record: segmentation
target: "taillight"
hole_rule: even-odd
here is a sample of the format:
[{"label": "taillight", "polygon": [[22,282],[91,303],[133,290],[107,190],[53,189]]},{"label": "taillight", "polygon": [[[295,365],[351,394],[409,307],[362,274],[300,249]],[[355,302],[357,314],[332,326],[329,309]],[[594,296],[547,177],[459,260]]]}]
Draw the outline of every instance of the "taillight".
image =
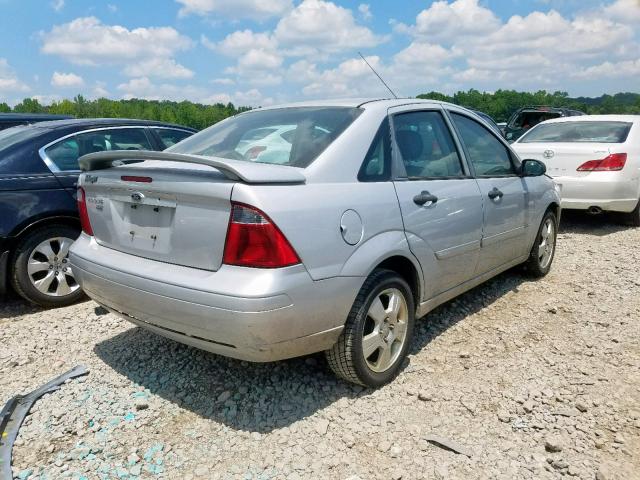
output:
[{"label": "taillight", "polygon": [[591,160],[584,163],[577,168],[577,171],[617,171],[622,170],[625,165],[627,158],[627,153],[614,153],[616,154],[611,154],[603,159],[599,160]]},{"label": "taillight", "polygon": [[86,197],[84,189],[80,186],[77,190],[77,202],[82,230],[88,235],[93,236],[93,233],[88,213],[86,202]]},{"label": "taillight", "polygon": [[228,229],[223,259],[225,264],[259,268],[275,268],[284,267],[300,263],[300,259],[284,235],[270,219],[262,211],[250,206],[233,202]]}]

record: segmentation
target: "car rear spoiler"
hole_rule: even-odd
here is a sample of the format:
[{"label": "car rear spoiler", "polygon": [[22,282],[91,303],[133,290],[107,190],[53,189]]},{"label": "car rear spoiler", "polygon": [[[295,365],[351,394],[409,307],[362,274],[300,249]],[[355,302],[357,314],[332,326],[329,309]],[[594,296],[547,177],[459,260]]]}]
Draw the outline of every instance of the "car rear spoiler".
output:
[{"label": "car rear spoiler", "polygon": [[219,158],[166,152],[126,150],[98,152],[85,155],[79,158],[79,163],[81,170],[86,172],[107,169],[147,161],[174,162],[203,165],[217,169],[229,179],[251,184],[271,184],[276,183],[293,184],[306,183],[306,177],[299,169],[287,166]]}]

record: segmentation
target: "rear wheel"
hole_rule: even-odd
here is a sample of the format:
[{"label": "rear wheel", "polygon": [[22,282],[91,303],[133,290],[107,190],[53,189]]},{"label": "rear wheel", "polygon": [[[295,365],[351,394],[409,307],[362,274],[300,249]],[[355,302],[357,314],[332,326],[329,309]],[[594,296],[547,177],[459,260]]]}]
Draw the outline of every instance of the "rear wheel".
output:
[{"label": "rear wheel", "polygon": [[79,230],[67,225],[54,225],[41,228],[32,232],[23,239],[16,250],[14,257],[12,276],[12,284],[15,291],[28,301],[44,307],[60,307],[74,303],[83,297],[83,293],[75,279],[70,265],[68,261],[68,252],[71,245],[79,235]]},{"label": "rear wheel", "polygon": [[626,224],[632,226],[636,227],[640,227],[640,199],[633,211],[628,213],[624,214],[624,220]]},{"label": "rear wheel", "polygon": [[534,277],[542,277],[548,274],[555,254],[556,247],[557,225],[557,217],[553,211],[547,211],[543,218],[530,254],[529,258],[524,265],[527,272]]},{"label": "rear wheel", "polygon": [[410,287],[405,280],[393,271],[380,269],[375,271],[368,277],[360,291],[349,314],[345,327],[336,344],[326,352],[328,363],[336,375],[348,381],[369,387],[377,387],[389,382],[398,374],[411,342],[415,318],[415,309]]}]

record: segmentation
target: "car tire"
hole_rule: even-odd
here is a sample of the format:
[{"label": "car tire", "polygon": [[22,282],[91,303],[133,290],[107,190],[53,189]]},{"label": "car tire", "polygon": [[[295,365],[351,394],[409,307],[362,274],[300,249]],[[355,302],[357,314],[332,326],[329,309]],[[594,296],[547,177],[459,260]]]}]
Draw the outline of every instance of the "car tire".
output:
[{"label": "car tire", "polygon": [[633,211],[628,213],[624,214],[624,224],[635,227],[640,227],[640,199]]},{"label": "car tire", "polygon": [[537,233],[536,238],[528,259],[524,264],[526,272],[531,276],[537,278],[545,277],[550,270],[555,255],[558,223],[556,215],[553,211],[549,210],[544,215]]},{"label": "car tire", "polygon": [[349,313],[344,329],[335,345],[325,352],[329,366],[337,376],[350,382],[373,388],[381,386],[393,380],[399,372],[412,340],[415,320],[415,307],[411,289],[405,280],[394,271],[378,268],[365,281]]},{"label": "car tire", "polygon": [[[59,224],[43,227],[33,231],[20,241],[13,256],[11,282],[14,289],[20,296],[33,303],[46,308],[67,306],[76,302],[83,298],[84,294],[73,277],[70,265],[68,263],[68,248],[78,236],[80,231],[72,226]],[[61,249],[65,254],[59,256]]]}]

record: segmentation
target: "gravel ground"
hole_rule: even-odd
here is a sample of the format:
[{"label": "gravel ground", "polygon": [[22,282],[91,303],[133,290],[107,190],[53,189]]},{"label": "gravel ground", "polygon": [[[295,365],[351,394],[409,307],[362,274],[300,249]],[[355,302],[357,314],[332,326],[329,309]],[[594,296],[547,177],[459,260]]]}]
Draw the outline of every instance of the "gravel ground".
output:
[{"label": "gravel ground", "polygon": [[[550,479],[565,476],[597,480],[640,479],[640,229],[623,228],[605,219],[565,214],[553,271],[543,280],[532,282],[515,270],[502,275],[434,311],[419,323],[410,359],[396,382],[373,392],[335,380],[321,355],[270,364],[251,364],[212,355],[148,333],[112,315],[97,315],[92,301],[57,310],[42,311],[11,298],[0,307],[0,401],[32,389],[79,363],[88,366],[91,374],[72,381],[38,401],[22,427],[14,451],[14,475],[19,478],[228,478],[251,479],[283,478],[388,479]],[[446,450],[426,440],[432,434],[455,442],[471,457]]]}]

